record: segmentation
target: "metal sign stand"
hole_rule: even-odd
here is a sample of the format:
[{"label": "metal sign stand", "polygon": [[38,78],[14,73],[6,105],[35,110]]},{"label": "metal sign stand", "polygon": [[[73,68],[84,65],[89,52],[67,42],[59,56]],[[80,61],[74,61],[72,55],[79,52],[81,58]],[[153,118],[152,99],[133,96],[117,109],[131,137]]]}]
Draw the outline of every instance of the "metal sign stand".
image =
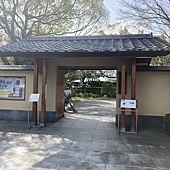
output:
[{"label": "metal sign stand", "polygon": [[[28,100],[28,129],[30,129],[34,126],[40,128],[40,119],[39,108],[38,110],[39,106],[38,108],[39,104],[39,102],[40,94],[31,94]],[[30,103],[34,103],[32,102],[37,102],[37,111],[38,109],[37,114],[37,125],[30,125],[30,113],[29,109]]]},{"label": "metal sign stand", "polygon": [[[119,106],[118,121],[118,134],[123,133],[136,133],[134,134],[138,135],[138,130],[137,132],[138,128],[137,124],[138,120],[138,101],[136,100],[131,100],[121,99],[119,102]],[[136,118],[136,129],[132,129],[131,131],[121,130],[120,127],[120,116],[122,111],[127,112],[135,112]],[[135,110],[132,110],[133,109]]]}]

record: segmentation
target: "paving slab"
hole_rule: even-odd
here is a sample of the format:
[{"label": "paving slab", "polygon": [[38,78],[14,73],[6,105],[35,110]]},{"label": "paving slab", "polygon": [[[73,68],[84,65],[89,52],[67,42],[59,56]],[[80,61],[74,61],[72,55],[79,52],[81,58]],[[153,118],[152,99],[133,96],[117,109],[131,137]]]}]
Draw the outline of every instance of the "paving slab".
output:
[{"label": "paving slab", "polygon": [[45,127],[41,129],[34,127],[29,130],[27,128],[27,122],[18,122],[0,121],[0,170],[43,170],[47,169],[58,170],[170,170],[170,137],[165,133],[163,129],[140,129],[137,136],[134,134],[130,134],[122,133],[118,136],[118,131],[115,125],[115,110],[116,104],[115,100],[84,100],[86,101],[79,102],[74,105],[78,111],[76,114],[72,112],[65,113],[65,117],[59,120],[55,123],[50,123]]},{"label": "paving slab", "polygon": [[74,161],[62,160],[56,168],[56,170],[104,170],[106,166],[105,164],[97,164],[90,161]]}]

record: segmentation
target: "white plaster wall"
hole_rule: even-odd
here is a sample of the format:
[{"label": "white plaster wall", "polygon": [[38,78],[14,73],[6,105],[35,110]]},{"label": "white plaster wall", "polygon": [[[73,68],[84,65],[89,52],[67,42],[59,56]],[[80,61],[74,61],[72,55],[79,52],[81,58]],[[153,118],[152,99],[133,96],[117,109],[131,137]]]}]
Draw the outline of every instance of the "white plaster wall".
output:
[{"label": "white plaster wall", "polygon": [[[170,72],[166,71],[158,72],[137,72],[137,82],[136,93],[139,106],[138,113],[140,115],[160,116],[164,116],[166,113],[170,113]],[[0,100],[0,110],[27,110],[28,106],[28,100],[29,96],[33,91],[33,79],[34,71],[4,71],[0,70],[0,76],[26,76],[26,87],[25,100]],[[47,108],[46,106],[47,111],[56,111],[56,91],[57,69],[57,64],[58,66],[57,60],[49,59],[47,65],[47,94],[46,98]],[[127,90],[126,99],[131,99],[131,76],[128,72],[127,77]],[[41,95],[42,83],[42,75],[39,74],[39,82],[38,80],[39,91],[38,91]],[[118,112],[118,106],[119,100],[121,96],[118,93],[118,88],[117,90],[117,94],[116,98],[117,102],[117,114]],[[119,63],[116,70],[120,71],[120,65]],[[38,106],[41,108],[41,99]],[[32,107],[30,104],[30,110]]]},{"label": "white plaster wall", "polygon": [[[138,113],[139,115],[158,116],[165,116],[166,113],[170,113],[170,72],[162,71],[152,71],[153,72],[149,71],[145,72],[137,72],[136,87],[136,98],[138,101]],[[126,99],[131,99],[131,75],[128,74],[127,79],[127,90]],[[118,114],[119,103],[119,99],[121,99],[121,95],[120,95],[117,90],[117,107],[116,111]]]},{"label": "white plaster wall", "polygon": [[79,56],[81,57],[66,57],[53,59],[54,63],[55,61],[58,66],[114,66],[116,67],[118,63],[118,60],[120,59],[113,57],[109,57],[111,58],[105,57],[83,57]]},{"label": "white plaster wall", "polygon": [[158,72],[154,71],[156,72],[137,72],[137,97],[139,105],[138,113],[139,112],[140,115],[162,116],[163,116],[167,113],[170,113],[170,72],[164,72],[166,71]]}]

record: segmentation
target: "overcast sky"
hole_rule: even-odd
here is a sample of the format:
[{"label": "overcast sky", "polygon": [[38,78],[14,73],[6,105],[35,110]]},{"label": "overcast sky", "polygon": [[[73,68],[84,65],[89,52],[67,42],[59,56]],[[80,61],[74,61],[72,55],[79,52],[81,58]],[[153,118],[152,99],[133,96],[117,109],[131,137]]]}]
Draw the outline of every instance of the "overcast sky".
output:
[{"label": "overcast sky", "polygon": [[113,23],[117,21],[117,17],[116,14],[117,16],[116,9],[117,7],[118,9],[118,4],[117,0],[104,0],[104,3],[108,10],[109,10],[110,14],[110,18],[108,19],[110,19],[110,23]]}]

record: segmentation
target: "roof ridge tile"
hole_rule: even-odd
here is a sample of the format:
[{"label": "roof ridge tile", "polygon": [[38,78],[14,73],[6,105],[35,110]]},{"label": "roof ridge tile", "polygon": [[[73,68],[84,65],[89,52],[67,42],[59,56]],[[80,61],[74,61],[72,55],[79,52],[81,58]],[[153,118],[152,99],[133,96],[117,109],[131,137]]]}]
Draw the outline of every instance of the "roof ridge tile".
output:
[{"label": "roof ridge tile", "polygon": [[151,35],[149,34],[124,34],[122,35],[104,35],[88,36],[29,36],[24,40],[27,41],[54,41],[59,40],[57,41],[62,40],[87,40],[87,39],[91,40],[96,39],[94,40],[107,39],[116,39],[137,38],[151,38]]}]

